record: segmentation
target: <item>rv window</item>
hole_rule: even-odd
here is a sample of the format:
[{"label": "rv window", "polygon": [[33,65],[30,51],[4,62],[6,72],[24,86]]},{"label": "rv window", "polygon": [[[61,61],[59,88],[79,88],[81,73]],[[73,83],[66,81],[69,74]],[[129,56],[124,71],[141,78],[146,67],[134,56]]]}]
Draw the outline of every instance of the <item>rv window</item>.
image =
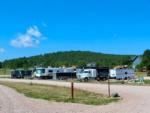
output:
[{"label": "rv window", "polygon": [[37,69],[36,71],[38,74],[45,73],[45,69]]},{"label": "rv window", "polygon": [[90,73],[90,71],[84,71],[84,73]]},{"label": "rv window", "polygon": [[53,70],[49,70],[49,72],[53,72]]},{"label": "rv window", "polygon": [[109,70],[107,69],[98,69],[98,73],[108,74],[109,72]]},{"label": "rv window", "polygon": [[18,71],[14,71],[14,74],[18,74],[19,76],[20,72]]},{"label": "rv window", "polygon": [[25,71],[20,71],[23,76],[25,73]]}]

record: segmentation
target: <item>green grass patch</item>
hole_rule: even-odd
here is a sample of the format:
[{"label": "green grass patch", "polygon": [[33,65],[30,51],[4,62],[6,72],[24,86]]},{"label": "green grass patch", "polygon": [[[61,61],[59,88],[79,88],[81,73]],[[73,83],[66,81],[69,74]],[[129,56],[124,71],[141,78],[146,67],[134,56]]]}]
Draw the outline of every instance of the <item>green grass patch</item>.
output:
[{"label": "green grass patch", "polygon": [[144,80],[144,84],[150,85],[150,80]]},{"label": "green grass patch", "polygon": [[102,105],[107,104],[113,102],[115,102],[119,100],[119,98],[112,98],[114,97],[109,98],[101,94],[98,94],[90,92],[79,90],[75,89],[75,97],[72,101],[71,97],[70,88],[54,86],[47,85],[29,84],[22,83],[8,82],[0,82],[0,84],[7,86],[16,90],[20,93],[24,94],[25,96],[34,98],[47,100],[50,101],[61,102],[78,103],[90,105]]}]

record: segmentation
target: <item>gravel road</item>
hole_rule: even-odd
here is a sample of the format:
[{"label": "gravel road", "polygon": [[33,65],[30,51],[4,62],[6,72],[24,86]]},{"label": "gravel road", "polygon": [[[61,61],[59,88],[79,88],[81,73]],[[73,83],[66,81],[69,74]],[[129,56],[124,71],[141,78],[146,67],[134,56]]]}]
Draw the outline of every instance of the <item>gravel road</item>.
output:
[{"label": "gravel road", "polygon": [[[117,85],[112,85],[111,88],[111,92],[118,92],[121,96],[124,99],[119,102],[115,103],[112,103],[108,105],[96,106],[84,105],[80,104],[62,103],[50,102],[43,100],[34,99],[28,98],[23,95],[18,93],[12,89],[7,87],[3,86],[0,85],[0,113],[150,113],[149,111],[150,101],[149,97],[150,95],[150,87],[148,86],[137,86]],[[102,93],[107,94],[107,85],[98,84],[82,83],[75,83],[75,87],[79,89],[81,89],[91,91],[98,93]],[[33,83],[47,84],[52,85],[65,86],[69,87],[71,83],[61,82],[52,81],[38,80],[32,80]],[[4,79],[0,79],[0,81],[5,81],[22,82],[29,83],[32,81],[30,80],[18,80]]]}]

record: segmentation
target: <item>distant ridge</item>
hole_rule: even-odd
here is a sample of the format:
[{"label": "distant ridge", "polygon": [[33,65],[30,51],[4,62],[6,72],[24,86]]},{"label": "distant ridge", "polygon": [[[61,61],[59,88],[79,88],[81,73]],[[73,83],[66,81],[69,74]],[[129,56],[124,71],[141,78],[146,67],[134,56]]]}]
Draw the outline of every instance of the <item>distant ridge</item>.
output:
[{"label": "distant ridge", "polygon": [[102,67],[100,66],[111,67],[118,65],[130,65],[131,61],[135,56],[136,55],[125,55],[107,54],[102,53],[87,51],[60,51],[62,52],[57,52],[44,54],[35,56],[27,57],[18,58],[9,60],[5,60],[2,65],[6,68],[27,68],[37,66],[46,66],[44,67],[51,66],[75,66],[82,67],[86,66],[86,64],[95,62],[97,66]]}]

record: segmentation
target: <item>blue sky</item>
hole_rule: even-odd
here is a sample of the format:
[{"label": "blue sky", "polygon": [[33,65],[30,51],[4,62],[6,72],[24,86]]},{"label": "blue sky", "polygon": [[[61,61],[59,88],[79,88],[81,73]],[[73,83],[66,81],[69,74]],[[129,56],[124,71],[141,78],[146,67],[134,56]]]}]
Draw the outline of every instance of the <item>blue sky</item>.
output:
[{"label": "blue sky", "polygon": [[1,0],[0,3],[0,60],[9,59],[18,57],[29,56],[51,52],[57,51],[78,50],[86,50],[106,53],[123,54],[142,54],[145,49],[150,49],[149,43],[150,41],[150,2],[147,0]]}]

